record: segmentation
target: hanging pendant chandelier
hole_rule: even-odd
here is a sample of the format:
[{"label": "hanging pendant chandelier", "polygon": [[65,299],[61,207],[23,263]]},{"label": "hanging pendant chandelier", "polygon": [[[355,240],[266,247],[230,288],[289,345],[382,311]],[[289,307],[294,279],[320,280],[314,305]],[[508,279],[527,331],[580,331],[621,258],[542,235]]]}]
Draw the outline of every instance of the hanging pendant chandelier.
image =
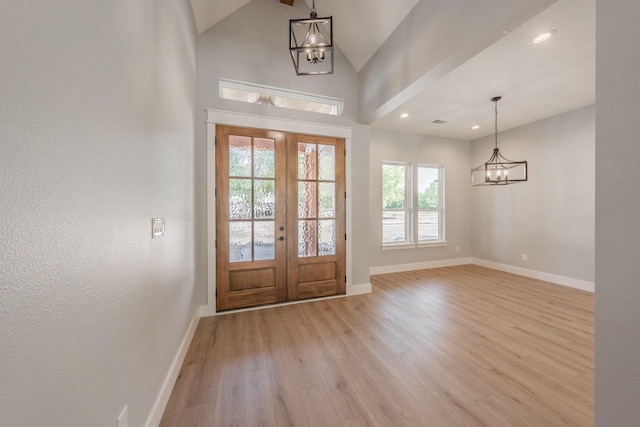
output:
[{"label": "hanging pendant chandelier", "polygon": [[502,97],[498,96],[491,99],[495,106],[495,145],[492,155],[487,162],[471,170],[471,177],[472,185],[504,185],[527,181],[527,161],[513,161],[506,158],[500,153],[498,146],[498,119],[497,104]]},{"label": "hanging pendant chandelier", "polygon": [[315,0],[313,0],[313,4],[309,18],[302,19],[290,20],[290,51],[292,59],[297,75],[309,75],[332,74],[334,61],[333,52],[332,17],[318,18],[315,6]]}]

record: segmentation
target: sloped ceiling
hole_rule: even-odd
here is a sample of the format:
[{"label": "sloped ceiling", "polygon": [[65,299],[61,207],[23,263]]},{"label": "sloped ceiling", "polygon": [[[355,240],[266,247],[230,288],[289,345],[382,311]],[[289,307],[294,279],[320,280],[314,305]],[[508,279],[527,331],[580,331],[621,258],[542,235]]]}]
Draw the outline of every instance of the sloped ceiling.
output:
[{"label": "sloped ceiling", "polygon": [[[498,95],[504,96],[499,105],[500,117],[500,130],[505,130],[595,103],[595,0],[558,0],[540,13],[528,17],[516,28],[509,28],[500,39],[435,80],[414,90],[405,90],[401,100],[385,111],[384,116],[370,120],[373,127],[468,140],[479,138],[493,133],[493,106],[489,98]],[[419,3],[427,2],[440,7],[447,4],[439,0],[315,0],[319,16],[334,16],[334,40],[356,70],[361,71]],[[198,31],[202,32],[249,2],[249,0],[191,0]],[[534,36],[547,29],[557,29],[557,35],[545,44],[534,45],[530,42]],[[456,17],[443,12],[441,25],[456,26]],[[273,7],[289,8],[276,0],[252,0],[273,2]],[[496,0],[486,0],[486,7],[498,7],[500,2]],[[459,9],[464,2],[477,0],[449,0]],[[296,0],[296,8],[304,1],[310,10],[312,0]],[[434,120],[447,121],[445,125],[435,125]],[[400,118],[401,113],[408,113],[410,117]],[[470,128],[475,125],[481,126],[476,131]]]},{"label": "sloped ceiling", "polygon": [[[334,24],[334,39],[356,70],[359,71],[411,10],[419,0],[316,0],[316,9],[319,16],[333,16]],[[201,33],[250,1],[251,0],[191,0],[198,32]],[[312,6],[312,0],[297,0],[295,4],[305,2],[310,10]],[[279,0],[269,0],[274,3],[274,7],[288,7],[280,4]]]}]

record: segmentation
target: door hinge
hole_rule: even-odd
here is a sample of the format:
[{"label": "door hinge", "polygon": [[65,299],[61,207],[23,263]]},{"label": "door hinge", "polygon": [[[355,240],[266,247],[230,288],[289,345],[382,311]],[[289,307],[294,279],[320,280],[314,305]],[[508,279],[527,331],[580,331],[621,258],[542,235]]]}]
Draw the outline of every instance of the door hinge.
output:
[{"label": "door hinge", "polygon": [[347,276],[345,276],[344,281],[345,279],[345,284],[347,281]]},{"label": "door hinge", "polygon": [[217,197],[217,188],[214,188],[214,197]]},{"label": "door hinge", "polygon": [[217,249],[217,239],[216,239],[214,244],[216,249]]},{"label": "door hinge", "polygon": [[345,190],[344,194],[345,200],[347,197],[347,193]]},{"label": "door hinge", "polygon": [[347,240],[347,235],[345,232],[345,240]]},{"label": "door hinge", "polygon": [[217,137],[218,136],[214,137],[214,145],[218,146],[217,145]]}]

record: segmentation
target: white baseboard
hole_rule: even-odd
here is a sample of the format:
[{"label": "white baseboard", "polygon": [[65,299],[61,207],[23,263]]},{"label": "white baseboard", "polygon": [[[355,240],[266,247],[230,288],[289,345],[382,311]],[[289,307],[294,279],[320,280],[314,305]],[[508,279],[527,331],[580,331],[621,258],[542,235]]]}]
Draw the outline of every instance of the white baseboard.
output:
[{"label": "white baseboard", "polygon": [[480,259],[472,258],[472,262],[473,264],[506,272],[545,281],[590,292],[595,292],[595,283],[581,280],[539,271],[526,269],[519,267],[508,265]]},{"label": "white baseboard", "polygon": [[181,343],[177,353],[174,358],[157,397],[150,414],[144,427],[158,427],[176,381],[185,358],[186,354],[196,330],[200,317],[199,309],[197,309]]},{"label": "white baseboard", "polygon": [[457,258],[459,259],[454,259],[434,261],[429,261],[417,263],[374,267],[370,267],[370,275],[386,274],[393,273],[417,270],[464,265],[472,263],[472,258]]},{"label": "white baseboard", "polygon": [[460,258],[455,259],[436,261],[430,261],[417,263],[375,267],[370,267],[370,275],[384,274],[426,269],[455,266],[460,265],[473,264],[506,272],[549,282],[590,292],[595,292],[595,283],[563,276],[537,271],[475,258]]},{"label": "white baseboard", "polygon": [[216,314],[215,301],[213,305],[201,305],[199,308],[199,316],[202,317],[207,317],[216,315]]},{"label": "white baseboard", "polygon": [[371,283],[367,283],[365,284],[351,285],[347,285],[347,296],[350,296],[371,293],[372,291],[372,287]]}]

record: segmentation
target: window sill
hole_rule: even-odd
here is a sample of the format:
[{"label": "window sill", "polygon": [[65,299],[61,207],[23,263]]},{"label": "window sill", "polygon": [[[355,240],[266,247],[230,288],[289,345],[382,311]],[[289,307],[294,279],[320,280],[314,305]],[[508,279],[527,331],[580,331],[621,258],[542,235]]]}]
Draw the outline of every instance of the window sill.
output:
[{"label": "window sill", "polygon": [[383,251],[396,250],[409,249],[413,249],[417,246],[413,243],[387,243],[382,245],[382,249]]},{"label": "window sill", "polygon": [[398,243],[394,244],[394,243],[383,244],[381,248],[384,251],[403,250],[410,249],[414,249],[434,247],[440,247],[447,246],[447,241],[437,240],[439,241],[434,241],[415,243]]},{"label": "window sill", "polygon": [[447,246],[447,241],[441,240],[434,241],[424,242],[422,242],[418,243],[417,247],[419,248],[434,247],[438,247]]}]

